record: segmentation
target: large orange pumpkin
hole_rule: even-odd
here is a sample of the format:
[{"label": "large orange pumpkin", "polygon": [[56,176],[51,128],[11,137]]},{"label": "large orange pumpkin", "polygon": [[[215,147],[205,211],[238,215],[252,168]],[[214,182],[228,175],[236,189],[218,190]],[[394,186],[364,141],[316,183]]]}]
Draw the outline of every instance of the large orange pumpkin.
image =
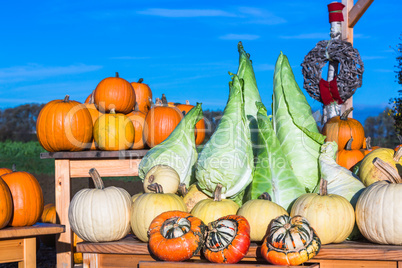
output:
[{"label": "large orange pumpkin", "polygon": [[136,100],[135,92],[132,86],[128,81],[120,77],[116,71],[116,77],[109,77],[102,80],[97,86],[94,92],[94,102],[98,109],[102,112],[110,112],[112,108],[117,113],[121,113],[125,114],[129,113],[133,110]]},{"label": "large orange pumpkin", "polygon": [[345,148],[347,142],[352,138],[354,139],[351,149],[361,149],[365,138],[364,129],[361,123],[357,120],[352,118],[348,118],[349,113],[354,109],[350,108],[340,116],[336,116],[327,121],[322,130],[322,134],[326,136],[326,141],[336,141],[338,145],[338,149],[341,150]]},{"label": "large orange pumpkin", "polygon": [[91,115],[87,108],[82,104],[76,101],[69,100],[69,96],[67,94],[64,100],[55,100],[51,101],[44,106],[38,115],[36,127],[38,141],[44,149],[51,152],[60,151],[79,151],[91,147],[93,125]]},{"label": "large orange pumpkin", "polygon": [[[199,145],[204,141],[205,137],[205,130],[206,132],[205,125],[205,121],[203,117],[202,119],[198,121],[195,127],[195,132],[196,144]],[[179,104],[175,106],[185,115],[191,110],[194,106],[190,104],[188,100],[186,100],[186,104]]]},{"label": "large orange pumpkin", "polygon": [[16,227],[19,226],[30,226],[36,223],[40,218],[42,214],[44,207],[44,203],[42,190],[36,178],[31,174],[27,172],[21,171],[17,171],[15,172],[9,173],[2,176],[3,179],[8,186],[10,190],[13,202],[13,214],[9,225]]},{"label": "large orange pumpkin", "polygon": [[[103,113],[102,113],[97,109],[95,104],[94,103],[94,97],[92,92],[88,97],[84,104],[88,110],[90,112],[93,124],[94,125],[96,121]],[[95,150],[97,147],[95,143],[94,139],[92,139],[91,150]]]},{"label": "large orange pumpkin", "polygon": [[179,123],[183,117],[183,115],[178,108],[174,107],[169,107],[166,99],[163,94],[161,103],[156,103],[155,106],[150,109],[146,117],[144,131],[144,135],[147,145],[151,148],[159,144],[165,140],[173,131]]},{"label": "large orange pumpkin", "polygon": [[135,92],[136,102],[138,103],[138,107],[139,111],[143,112],[146,114],[149,110],[151,108],[151,104],[150,100],[152,100],[152,92],[150,88],[147,84],[143,83],[143,78],[139,78],[138,82],[131,82],[131,84]]},{"label": "large orange pumpkin", "polygon": [[146,113],[143,112],[139,110],[139,107],[137,102],[134,111],[130,112],[132,113],[127,114],[128,118],[132,121],[134,128],[135,133],[133,146],[130,148],[135,149],[141,149],[145,148],[146,142],[145,144],[144,133],[144,127],[145,123]]},{"label": "large orange pumpkin", "polygon": [[12,216],[13,208],[11,193],[9,188],[2,178],[1,176],[0,178],[0,229],[5,228],[3,227],[7,226],[10,221]]}]

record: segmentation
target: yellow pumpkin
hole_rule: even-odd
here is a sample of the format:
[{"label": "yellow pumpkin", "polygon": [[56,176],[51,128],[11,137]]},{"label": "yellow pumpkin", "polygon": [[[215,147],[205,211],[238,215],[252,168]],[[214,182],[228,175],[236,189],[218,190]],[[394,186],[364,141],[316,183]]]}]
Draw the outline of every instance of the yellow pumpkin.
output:
[{"label": "yellow pumpkin", "polygon": [[199,218],[206,224],[216,220],[224,216],[231,215],[235,215],[239,209],[239,205],[232,200],[228,199],[221,199],[221,195],[222,185],[218,183],[214,192],[214,199],[205,199],[200,201],[195,205],[191,211],[192,215]]},{"label": "yellow pumpkin", "polygon": [[202,200],[207,199],[211,199],[211,197],[210,197],[201,191],[196,183],[195,183],[191,185],[190,185],[188,189],[186,188],[185,184],[180,184],[179,186],[180,192],[181,192],[183,196],[183,200],[185,203],[187,207],[188,211],[191,211],[196,204]]},{"label": "yellow pumpkin", "polygon": [[157,184],[152,184],[154,193],[145,193],[135,199],[134,203],[132,204],[130,216],[131,227],[132,231],[137,238],[144,242],[148,242],[148,237],[147,235],[148,229],[153,219],[160,214],[167,211],[177,210],[187,212],[187,208],[182,199],[182,198],[175,194],[169,193],[163,193],[163,188]]},{"label": "yellow pumpkin", "polygon": [[126,150],[130,148],[133,144],[134,140],[134,127],[132,122],[126,115],[122,114],[116,114],[113,109],[109,114],[104,114],[98,118],[95,122],[94,127],[94,139],[99,149],[104,150]]},{"label": "yellow pumpkin", "polygon": [[159,184],[162,186],[164,193],[176,193],[178,189],[180,181],[179,174],[172,168],[166,165],[156,165],[149,170],[145,177],[143,182],[144,192],[147,193],[151,193],[152,191],[148,189],[148,185],[155,183]]},{"label": "yellow pumpkin", "polygon": [[347,199],[339,195],[333,194],[327,194],[327,181],[322,178],[320,185],[320,194],[312,193],[308,193],[304,194],[297,199],[292,207],[290,215],[292,217],[298,215],[305,217],[317,233],[322,245],[332,243],[342,243],[351,233],[355,223],[355,215],[353,207]]},{"label": "yellow pumpkin", "polygon": [[268,193],[264,192],[258,199],[250,200],[243,204],[239,210],[238,210],[237,214],[246,218],[250,225],[250,237],[251,241],[255,241],[259,242],[263,240],[267,232],[267,229],[271,221],[277,217],[284,215],[288,215],[287,211],[279,205],[271,201],[271,198]]},{"label": "yellow pumpkin", "polygon": [[398,151],[394,151],[394,149],[388,148],[379,148],[366,155],[363,159],[360,166],[359,173],[359,177],[363,183],[366,187],[379,180],[388,180],[388,177],[382,172],[374,166],[373,161],[375,158],[379,158],[383,161],[387,163],[393,168],[397,171],[397,164],[402,166],[402,148],[398,149]]}]

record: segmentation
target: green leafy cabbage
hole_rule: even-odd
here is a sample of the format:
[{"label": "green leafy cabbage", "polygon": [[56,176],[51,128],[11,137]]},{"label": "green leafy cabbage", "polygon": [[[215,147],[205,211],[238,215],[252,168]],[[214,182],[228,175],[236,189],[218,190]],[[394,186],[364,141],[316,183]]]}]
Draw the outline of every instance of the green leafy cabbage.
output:
[{"label": "green leafy cabbage", "polygon": [[272,201],[280,205],[286,209],[290,209],[292,202],[305,192],[304,187],[298,180],[293,171],[290,167],[283,152],[282,152],[280,144],[273,129],[272,123],[269,116],[267,116],[267,111],[262,103],[256,103],[259,108],[257,118],[259,133],[259,144],[261,145],[258,149],[257,160],[252,183],[248,189],[248,199],[257,199],[263,192],[267,192],[271,197]]},{"label": "green leafy cabbage", "polygon": [[311,109],[304,95],[296,83],[293,73],[286,56],[281,53],[278,58],[275,68],[274,79],[273,104],[272,103],[273,117],[273,126],[284,154],[299,181],[303,184],[307,191],[312,192],[317,185],[320,178],[318,163],[320,148],[324,141],[325,137],[319,133],[316,123],[312,115]]},{"label": "green leafy cabbage", "polygon": [[237,75],[233,75],[232,80],[229,84],[230,89],[229,98],[218,126],[208,142],[206,143],[199,156],[196,169],[196,179],[201,190],[208,195],[212,196],[218,182],[223,185],[222,190],[222,198],[231,198],[239,202],[239,195],[244,194],[244,190],[252,180],[253,167],[254,169],[252,146],[250,138],[250,132],[247,120],[244,113],[243,81]]},{"label": "green leafy cabbage", "polygon": [[140,163],[139,168],[139,175],[142,180],[144,179],[148,171],[153,167],[157,165],[166,165],[174,169],[180,175],[180,183],[184,183],[187,187],[194,178],[195,165],[197,161],[198,155],[196,148],[194,131],[195,129],[195,125],[202,117],[202,112],[201,103],[199,103],[189,111],[166,140],[149,150]]}]

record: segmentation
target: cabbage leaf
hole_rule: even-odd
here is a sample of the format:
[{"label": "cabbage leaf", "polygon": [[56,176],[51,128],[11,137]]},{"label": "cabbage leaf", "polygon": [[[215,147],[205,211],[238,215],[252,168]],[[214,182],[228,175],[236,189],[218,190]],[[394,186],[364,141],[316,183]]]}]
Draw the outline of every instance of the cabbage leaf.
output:
[{"label": "cabbage leaf", "polygon": [[248,199],[257,199],[263,192],[267,192],[271,197],[272,201],[286,209],[290,209],[292,202],[300,196],[305,193],[304,187],[298,180],[293,171],[290,167],[282,150],[273,128],[272,123],[265,107],[262,103],[257,103],[258,109],[257,119],[259,132],[259,144],[262,144],[258,149],[257,160],[252,183],[248,189]]},{"label": "cabbage leaf", "polygon": [[180,175],[180,183],[184,183],[188,187],[191,181],[194,180],[195,165],[197,161],[198,155],[196,148],[195,137],[195,125],[203,116],[201,105],[201,103],[197,103],[197,105],[190,110],[184,117],[169,136],[161,143],[149,150],[140,163],[139,168],[139,176],[143,181],[148,171],[153,167],[157,165],[166,165],[174,169]]},{"label": "cabbage leaf", "polygon": [[222,184],[222,198],[229,198],[234,199],[239,203],[239,195],[244,194],[244,190],[252,180],[252,174],[254,166],[253,157],[252,146],[250,138],[250,132],[247,120],[244,113],[243,81],[237,75],[233,75],[232,80],[229,84],[229,98],[220,121],[215,131],[202,150],[199,155],[196,170],[196,179],[201,190],[206,194],[212,197],[217,184]]},{"label": "cabbage leaf", "polygon": [[324,141],[325,137],[319,133],[316,123],[312,115],[311,109],[304,95],[296,83],[293,73],[286,56],[281,53],[276,63],[274,77],[273,104],[272,102],[273,118],[273,126],[286,158],[298,179],[304,186],[308,192],[313,192],[319,181],[320,175],[318,163],[318,159],[320,152],[320,148]]}]

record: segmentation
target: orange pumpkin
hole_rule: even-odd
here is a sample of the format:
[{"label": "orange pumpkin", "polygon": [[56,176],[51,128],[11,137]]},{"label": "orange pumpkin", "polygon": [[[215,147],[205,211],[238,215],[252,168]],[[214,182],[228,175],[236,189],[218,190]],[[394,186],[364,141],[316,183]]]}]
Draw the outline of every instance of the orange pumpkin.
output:
[{"label": "orange pumpkin", "polygon": [[144,127],[145,123],[146,113],[143,112],[139,110],[139,107],[137,102],[134,111],[130,112],[132,113],[127,114],[128,118],[132,121],[134,128],[135,133],[133,146],[130,148],[135,149],[141,149],[145,148],[146,142],[145,144],[144,135]]},{"label": "orange pumpkin", "polygon": [[79,151],[91,147],[93,125],[91,115],[87,108],[82,104],[76,101],[69,100],[69,96],[67,94],[64,100],[52,100],[43,107],[38,116],[36,125],[37,137],[39,142],[45,150],[50,152],[63,151]]},{"label": "orange pumpkin", "polygon": [[178,108],[174,107],[169,107],[166,99],[163,94],[161,102],[157,102],[149,111],[146,117],[145,122],[144,135],[147,145],[151,148],[159,144],[165,140],[173,131],[179,123],[183,117],[183,115]]},{"label": "orange pumpkin", "polygon": [[136,100],[135,92],[132,86],[128,81],[120,77],[116,71],[116,77],[109,77],[102,80],[97,86],[94,92],[94,102],[98,109],[102,112],[110,112],[112,108],[117,113],[121,113],[125,114],[129,113],[133,110]]},{"label": "orange pumpkin", "polygon": [[90,93],[92,94],[89,94],[84,103],[94,103],[94,90]]},{"label": "orange pumpkin", "polygon": [[50,223],[55,224],[58,222],[57,218],[55,205],[51,203],[44,205],[43,211],[41,217],[41,222],[46,223]]},{"label": "orange pumpkin", "polygon": [[161,213],[161,214],[154,218],[149,227],[148,233],[149,239],[149,250],[158,258],[165,261],[183,261],[189,259],[200,251],[204,243],[204,238],[206,227],[204,223],[198,218],[191,215],[190,213],[175,210]]},{"label": "orange pumpkin", "polygon": [[14,227],[21,226],[30,226],[36,223],[40,218],[42,214],[44,207],[43,195],[42,190],[36,178],[31,174],[27,172],[21,171],[17,171],[15,172],[9,173],[2,176],[3,179],[8,186],[10,190],[12,198],[13,204],[13,214],[9,225]]},{"label": "orange pumpkin", "polygon": [[143,83],[143,78],[139,78],[138,82],[131,82],[131,84],[135,92],[136,101],[138,104],[138,110],[146,114],[149,110],[151,108],[151,104],[150,99],[152,100],[152,92],[150,88],[147,84]]},{"label": "orange pumpkin", "polygon": [[[195,127],[196,128],[195,133],[196,144],[199,145],[204,141],[205,137],[205,130],[206,132],[205,125],[205,121],[203,117],[202,119],[198,121]],[[175,106],[185,115],[191,110],[194,106],[190,104],[188,100],[186,100],[186,104],[179,104]]]},{"label": "orange pumpkin", "polygon": [[7,226],[10,221],[12,216],[13,208],[12,199],[10,190],[8,186],[2,178],[1,176],[0,179],[0,229],[5,228],[3,227]]},{"label": "orange pumpkin", "polygon": [[361,123],[357,120],[352,118],[348,118],[349,113],[354,109],[350,108],[340,116],[336,116],[327,121],[322,130],[322,134],[326,136],[326,141],[336,141],[338,145],[338,149],[341,150],[345,148],[347,142],[352,138],[354,139],[351,149],[361,149],[365,138],[364,129]]},{"label": "orange pumpkin", "polygon": [[373,146],[372,148],[371,143],[371,137],[367,137],[365,140],[365,143],[364,141],[363,146],[361,150],[365,156],[366,155],[370,153],[370,152],[381,147],[377,146]]},{"label": "orange pumpkin", "polygon": [[0,168],[0,176],[4,175],[5,174],[10,173],[13,171],[11,169],[7,168]]},{"label": "orange pumpkin", "polygon": [[[100,112],[96,107],[94,103],[94,99],[93,94],[94,93],[90,94],[84,104],[88,110],[90,112],[93,124],[94,125],[96,121],[103,113]],[[92,139],[91,150],[96,150],[97,147],[95,143],[94,139]]]},{"label": "orange pumpkin", "polygon": [[338,151],[336,160],[339,165],[344,167],[348,169],[352,168],[354,165],[363,159],[365,155],[364,154],[361,150],[357,149],[350,149],[352,148],[353,138],[351,138],[346,145],[345,149]]}]

